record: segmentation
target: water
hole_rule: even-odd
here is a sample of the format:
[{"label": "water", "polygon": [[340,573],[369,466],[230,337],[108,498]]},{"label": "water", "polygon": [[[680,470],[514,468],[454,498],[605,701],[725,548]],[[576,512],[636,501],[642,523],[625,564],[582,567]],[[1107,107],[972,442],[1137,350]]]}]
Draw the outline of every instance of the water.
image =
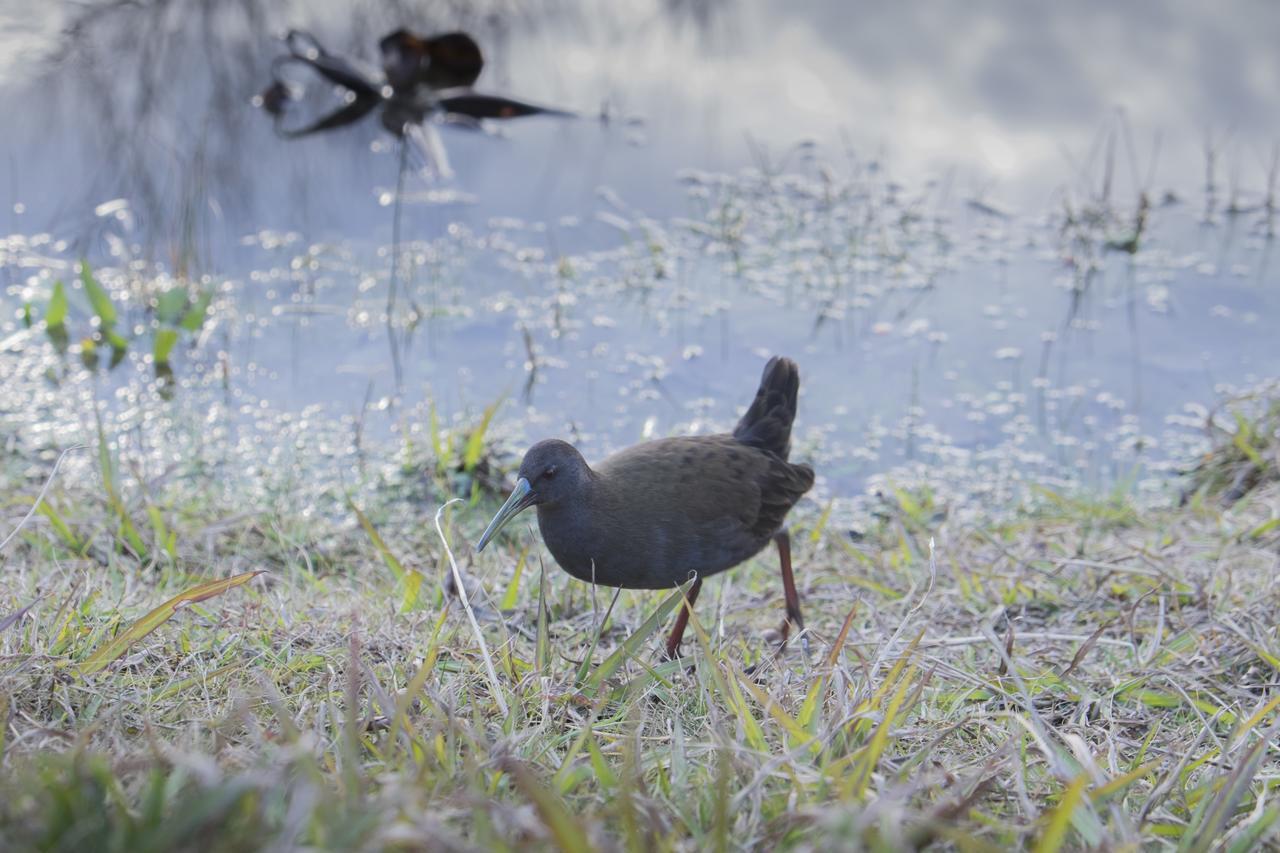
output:
[{"label": "water", "polygon": [[[1280,306],[1265,200],[1276,139],[1279,9],[1244,1],[1209,10],[1190,2],[1137,11],[1100,4],[1029,10],[1016,3],[952,4],[930,12],[821,3],[800,12],[785,4],[660,3],[603,9],[552,1],[514,15],[502,5],[441,7],[432,21],[391,6],[202,4],[177,2],[157,10],[105,7],[95,14],[31,3],[0,11],[0,111],[13,118],[0,136],[8,227],[0,294],[0,365],[14,381],[3,414],[13,429],[57,443],[84,437],[96,399],[118,423],[156,427],[213,417],[263,451],[327,422],[340,449],[426,433],[430,409],[463,419],[504,394],[503,433],[516,442],[560,434],[581,443],[589,458],[647,436],[725,428],[749,399],[765,355],[781,351],[800,360],[804,378],[797,453],[819,461],[824,493],[846,494],[903,465],[934,474],[983,468],[1105,485],[1138,472],[1159,472],[1193,445],[1187,419],[1231,391],[1280,374],[1273,330]],[[371,58],[378,35],[404,23],[425,32],[459,26],[474,32],[490,59],[480,87],[580,111],[578,121],[531,118],[503,125],[498,136],[442,127],[453,180],[407,179],[400,225],[402,262],[391,277],[398,148],[374,123],[300,141],[280,140],[248,99],[268,82],[278,28],[304,25],[331,48]],[[202,331],[181,336],[170,379],[151,362],[154,319],[146,300],[189,276],[217,294]],[[133,344],[115,369],[84,370],[74,345],[94,324],[73,263],[87,257],[116,300]],[[57,278],[70,286],[72,350],[64,356],[21,316],[29,302],[40,317]],[[1136,254],[1119,247],[1132,230],[1142,192],[1151,204]]]}]

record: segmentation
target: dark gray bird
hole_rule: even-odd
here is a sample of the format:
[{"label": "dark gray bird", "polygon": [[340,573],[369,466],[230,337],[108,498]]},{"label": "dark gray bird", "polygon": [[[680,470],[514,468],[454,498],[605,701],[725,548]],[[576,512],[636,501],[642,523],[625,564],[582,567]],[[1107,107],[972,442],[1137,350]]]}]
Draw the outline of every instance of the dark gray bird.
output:
[{"label": "dark gray bird", "polygon": [[[803,623],[791,565],[789,537],[783,523],[788,512],[815,481],[811,467],[788,462],[791,428],[796,412],[799,377],[797,365],[789,359],[774,356],[765,367],[756,397],[731,434],[667,438],[639,444],[614,454],[592,468],[572,445],[555,439],[538,442],[524,456],[515,488],[482,535],[476,550],[482,550],[513,517],[534,505],[544,542],[561,567],[578,579],[614,587],[649,589],[670,588],[697,577],[687,596],[690,607],[695,601],[704,578],[732,568],[761,551],[772,539],[778,546],[787,612],[781,630],[784,645],[792,625],[801,630]],[[687,607],[681,610],[666,646],[668,658],[675,658],[688,617]]]}]

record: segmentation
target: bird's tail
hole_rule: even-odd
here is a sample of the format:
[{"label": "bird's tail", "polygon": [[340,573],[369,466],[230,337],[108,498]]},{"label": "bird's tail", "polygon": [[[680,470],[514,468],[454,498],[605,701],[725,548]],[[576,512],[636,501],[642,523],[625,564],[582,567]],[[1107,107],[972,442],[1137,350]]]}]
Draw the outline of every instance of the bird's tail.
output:
[{"label": "bird's tail", "polygon": [[786,460],[789,454],[791,429],[796,413],[799,382],[799,371],[796,363],[785,357],[775,356],[766,364],[758,390],[752,403],[735,428],[733,434],[736,439],[744,444],[771,452]]}]

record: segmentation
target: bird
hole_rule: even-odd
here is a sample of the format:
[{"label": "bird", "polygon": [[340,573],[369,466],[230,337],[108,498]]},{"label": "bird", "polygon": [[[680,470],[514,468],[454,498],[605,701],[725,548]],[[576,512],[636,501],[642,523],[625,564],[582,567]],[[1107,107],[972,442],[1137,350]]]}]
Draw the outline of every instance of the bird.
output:
[{"label": "bird", "polygon": [[704,579],[739,565],[762,551],[772,540],[777,548],[784,591],[785,611],[779,648],[784,648],[792,628],[803,631],[803,620],[792,568],[786,515],[813,485],[815,476],[811,466],[789,462],[792,427],[797,408],[799,369],[794,361],[777,355],[766,363],[755,397],[731,433],[661,438],[641,443],[612,454],[592,468],[573,445],[555,438],[537,442],[523,456],[514,489],[477,541],[477,553],[483,550],[503,527],[524,510],[534,506],[543,541],[558,565],[575,578],[604,586],[637,589],[668,589],[693,580],[664,649],[667,659],[677,659],[681,638]]}]

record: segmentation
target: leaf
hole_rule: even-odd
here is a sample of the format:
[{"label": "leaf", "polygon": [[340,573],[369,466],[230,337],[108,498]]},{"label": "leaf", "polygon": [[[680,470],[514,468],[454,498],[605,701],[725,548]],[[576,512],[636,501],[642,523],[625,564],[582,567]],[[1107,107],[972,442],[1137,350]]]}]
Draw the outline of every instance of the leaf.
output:
[{"label": "leaf", "polygon": [[151,633],[174,615],[178,610],[195,603],[206,600],[242,585],[263,572],[263,570],[255,570],[227,578],[203,583],[189,589],[170,599],[135,622],[92,654],[80,667],[81,675],[89,675],[99,672],[123,655],[134,643]]},{"label": "leaf", "polygon": [[200,330],[204,323],[214,295],[210,288],[201,292],[193,305],[183,317],[179,325],[186,331],[193,332]]},{"label": "leaf", "polygon": [[65,322],[68,312],[68,302],[63,282],[60,280],[55,282],[53,291],[48,304],[45,315],[46,325],[51,328],[62,326]]},{"label": "leaf", "polygon": [[912,679],[916,668],[914,663],[907,668],[894,694],[885,708],[879,724],[875,729],[869,742],[861,751],[852,776],[849,789],[856,798],[862,798],[866,792],[874,772],[889,742],[889,737],[907,697],[907,691],[912,685]]},{"label": "leaf", "polygon": [[858,604],[856,599],[846,616],[841,629],[827,656],[824,672],[813,682],[797,715],[799,724],[808,729],[814,721],[817,708],[827,679],[834,670],[839,661],[840,654],[847,639]]},{"label": "leaf", "polygon": [[128,349],[128,341],[124,338],[112,328],[105,328],[101,330],[104,338],[113,350],[112,355],[111,366],[114,367],[122,359],[123,355]]},{"label": "leaf", "polygon": [[161,323],[174,324],[182,317],[189,301],[189,295],[185,287],[173,287],[160,295],[157,300],[156,309],[156,317]]},{"label": "leaf", "polygon": [[82,261],[80,265],[81,281],[93,309],[100,319],[104,330],[108,329],[114,325],[117,319],[117,313],[108,293],[96,280],[87,261]]},{"label": "leaf", "polygon": [[432,631],[421,665],[398,699],[388,739],[389,744],[395,744],[399,732],[403,730],[412,734],[412,728],[408,712],[425,686],[428,679],[434,673],[440,650],[440,636],[450,610],[453,599],[447,598]]},{"label": "leaf", "polygon": [[153,354],[156,364],[168,364],[171,353],[178,340],[178,331],[170,328],[165,328],[157,330],[153,346]]}]

